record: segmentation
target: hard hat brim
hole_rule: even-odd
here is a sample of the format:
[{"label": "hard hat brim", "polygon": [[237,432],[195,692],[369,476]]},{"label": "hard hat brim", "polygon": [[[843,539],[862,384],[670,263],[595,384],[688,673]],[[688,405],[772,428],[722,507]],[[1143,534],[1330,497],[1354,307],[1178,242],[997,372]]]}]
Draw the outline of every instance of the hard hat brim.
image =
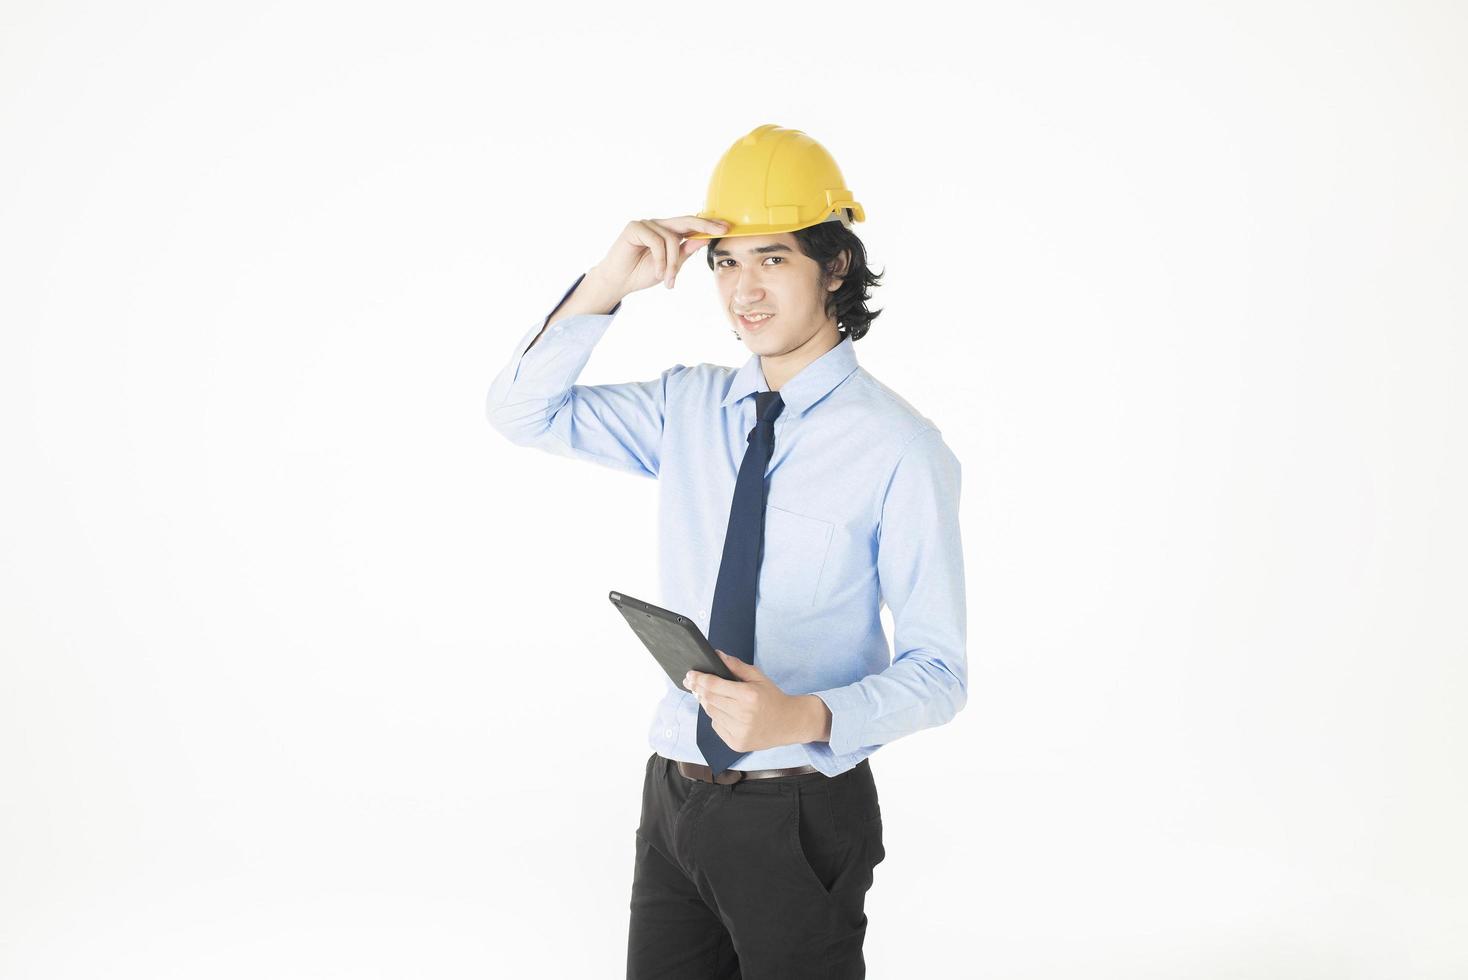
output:
[{"label": "hard hat brim", "polygon": [[[850,202],[834,208],[815,221],[795,225],[781,224],[776,225],[766,224],[741,224],[730,220],[730,230],[719,234],[701,233],[688,234],[685,238],[693,240],[778,234],[795,231],[823,223],[829,220],[839,220],[846,225],[865,219],[864,210],[859,203]],[[719,221],[728,220],[711,213],[698,213],[697,217]],[[848,222],[838,216],[842,210],[850,210],[852,214],[852,221]]]}]

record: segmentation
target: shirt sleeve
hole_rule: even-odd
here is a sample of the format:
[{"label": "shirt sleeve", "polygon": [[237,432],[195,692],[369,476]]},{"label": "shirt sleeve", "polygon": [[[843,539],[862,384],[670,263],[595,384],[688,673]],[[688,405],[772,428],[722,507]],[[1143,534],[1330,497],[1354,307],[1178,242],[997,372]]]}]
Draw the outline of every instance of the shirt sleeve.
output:
[{"label": "shirt sleeve", "polygon": [[[651,478],[658,477],[663,427],[670,381],[688,369],[680,363],[662,372],[658,378],[647,381],[587,386],[573,384],[622,305],[619,301],[609,314],[577,314],[557,320],[531,348],[550,314],[542,318],[518,341],[510,359],[490,385],[486,407],[488,419],[496,430],[517,445],[536,447],[558,455],[582,459]],[[582,273],[550,311],[558,308],[586,276]]]},{"label": "shirt sleeve", "polygon": [[884,494],[878,523],[877,568],[882,597],[893,613],[895,655],[890,667],[846,686],[812,693],[823,700],[833,715],[829,742],[806,743],[809,750],[838,757],[948,722],[967,702],[965,575],[959,521],[961,466],[935,427],[925,429],[910,441],[899,458]]}]

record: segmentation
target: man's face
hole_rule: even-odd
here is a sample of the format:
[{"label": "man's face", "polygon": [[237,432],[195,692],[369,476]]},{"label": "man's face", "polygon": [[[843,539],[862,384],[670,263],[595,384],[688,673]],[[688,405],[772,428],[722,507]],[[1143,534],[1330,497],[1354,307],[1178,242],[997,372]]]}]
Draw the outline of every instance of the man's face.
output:
[{"label": "man's face", "polygon": [[[726,237],[717,241],[711,252],[720,299],[739,337],[754,354],[779,355],[802,345],[822,330],[836,331],[836,323],[825,314],[825,297],[841,283],[834,279],[826,289],[819,286],[819,265],[801,251],[792,232],[764,236]],[[773,314],[757,322],[744,319],[745,312]]]}]

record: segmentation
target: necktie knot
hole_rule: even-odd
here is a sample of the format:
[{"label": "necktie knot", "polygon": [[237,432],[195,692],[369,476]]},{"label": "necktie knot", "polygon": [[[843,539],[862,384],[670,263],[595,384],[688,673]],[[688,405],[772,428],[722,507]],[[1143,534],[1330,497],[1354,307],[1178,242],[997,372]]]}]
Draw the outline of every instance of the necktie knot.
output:
[{"label": "necktie knot", "polygon": [[772,423],[783,410],[783,401],[779,391],[761,391],[756,393],[757,417],[759,421]]},{"label": "necktie knot", "polygon": [[778,391],[761,391],[756,393],[756,424],[747,437],[747,441],[752,443],[757,432],[763,429],[767,435],[772,432],[774,422],[783,411],[784,403]]}]

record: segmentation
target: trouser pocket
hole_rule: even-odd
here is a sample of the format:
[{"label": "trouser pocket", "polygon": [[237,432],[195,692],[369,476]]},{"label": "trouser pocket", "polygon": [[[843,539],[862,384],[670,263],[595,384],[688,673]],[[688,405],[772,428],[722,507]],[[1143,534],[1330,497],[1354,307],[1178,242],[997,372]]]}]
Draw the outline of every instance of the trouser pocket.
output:
[{"label": "trouser pocket", "polygon": [[832,810],[833,793],[826,791],[802,793],[797,786],[790,796],[790,810],[786,839],[796,873],[801,877],[826,900],[832,900],[834,890],[851,860],[851,850],[841,839]]}]

